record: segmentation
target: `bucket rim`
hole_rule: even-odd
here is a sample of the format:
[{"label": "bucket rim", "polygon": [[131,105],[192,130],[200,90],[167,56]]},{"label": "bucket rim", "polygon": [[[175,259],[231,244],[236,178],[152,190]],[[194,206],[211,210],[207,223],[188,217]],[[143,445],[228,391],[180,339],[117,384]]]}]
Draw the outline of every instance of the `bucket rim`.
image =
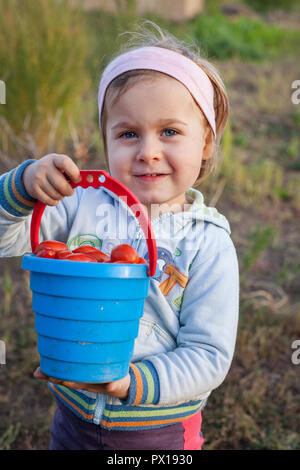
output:
[{"label": "bucket rim", "polygon": [[149,279],[147,272],[149,264],[132,264],[126,263],[122,264],[104,263],[93,263],[77,261],[64,260],[43,258],[35,256],[34,254],[25,254],[22,260],[21,267],[25,270],[36,272],[63,276],[84,277],[132,278],[145,278]]}]

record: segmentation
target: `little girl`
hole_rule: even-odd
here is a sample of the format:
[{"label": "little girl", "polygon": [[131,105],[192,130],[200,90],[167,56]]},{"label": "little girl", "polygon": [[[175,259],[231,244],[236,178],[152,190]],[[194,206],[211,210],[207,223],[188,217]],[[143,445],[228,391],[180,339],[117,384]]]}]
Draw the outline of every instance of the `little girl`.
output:
[{"label": "little girl", "polygon": [[[205,206],[202,194],[194,188],[211,172],[215,165],[217,147],[227,120],[228,103],[224,86],[214,67],[169,34],[156,27],[159,35],[145,33],[145,41],[120,53],[105,69],[100,82],[98,99],[100,123],[109,173],[128,187],[148,210],[157,244],[158,270],[151,280],[132,360],[128,373],[124,378],[107,384],[88,384],[69,382],[47,377],[38,368],[34,377],[47,379],[58,405],[51,428],[51,449],[155,450],[188,449],[201,449],[203,441],[201,430],[201,413],[211,392],[223,382],[231,364],[235,345],[238,318],[239,284],[237,256],[231,239],[228,221],[214,208]],[[115,245],[125,243],[132,245],[142,257],[147,257],[147,245],[137,221],[110,191],[104,188],[71,189],[66,176],[75,182],[80,180],[79,169],[69,156],[58,154],[50,154],[36,160],[27,160],[15,169],[3,175],[0,180],[0,253],[2,257],[19,256],[31,251],[29,230],[32,210],[37,199],[47,204],[41,223],[40,240],[53,239],[66,242],[71,250],[82,244],[92,244],[108,254]],[[123,230],[130,225],[131,234]]]}]

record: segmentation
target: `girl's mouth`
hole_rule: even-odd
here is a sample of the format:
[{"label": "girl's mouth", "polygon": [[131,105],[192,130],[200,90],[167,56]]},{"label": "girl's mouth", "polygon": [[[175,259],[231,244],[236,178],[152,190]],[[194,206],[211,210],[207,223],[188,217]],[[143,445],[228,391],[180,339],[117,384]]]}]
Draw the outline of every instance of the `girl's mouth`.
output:
[{"label": "girl's mouth", "polygon": [[136,175],[137,178],[143,181],[156,181],[162,179],[168,175],[166,174],[155,174],[151,175]]}]

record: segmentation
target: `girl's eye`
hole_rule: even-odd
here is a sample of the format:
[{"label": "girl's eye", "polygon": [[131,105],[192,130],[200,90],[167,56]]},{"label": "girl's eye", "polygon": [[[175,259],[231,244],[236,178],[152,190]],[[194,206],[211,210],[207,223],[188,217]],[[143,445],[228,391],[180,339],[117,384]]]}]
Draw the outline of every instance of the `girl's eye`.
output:
[{"label": "girl's eye", "polygon": [[[129,139],[135,138],[136,137],[136,133],[132,131],[125,131],[127,132],[123,132],[120,136],[120,138]],[[177,133],[178,132],[173,129],[167,128],[168,129],[164,129],[163,132],[168,137],[176,135]]]},{"label": "girl's eye", "polygon": [[165,129],[164,131],[166,134],[166,136],[172,136],[178,134],[176,133],[178,132],[173,129]]},{"label": "girl's eye", "polygon": [[136,134],[133,132],[131,131],[127,131],[123,133],[120,136],[120,138],[130,139],[134,137],[135,137]]}]

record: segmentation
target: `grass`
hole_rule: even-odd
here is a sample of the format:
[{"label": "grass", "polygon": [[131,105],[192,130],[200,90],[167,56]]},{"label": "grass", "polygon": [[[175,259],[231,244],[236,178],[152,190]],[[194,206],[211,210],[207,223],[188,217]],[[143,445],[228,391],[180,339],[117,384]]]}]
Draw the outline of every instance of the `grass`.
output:
[{"label": "grass", "polygon": [[43,152],[50,152],[54,145],[59,151],[69,132],[69,122],[75,123],[82,122],[83,110],[83,97],[89,86],[89,78],[86,72],[86,61],[88,45],[84,19],[80,11],[67,8],[68,1],[26,0],[21,4],[16,0],[7,1],[0,0],[0,77],[6,84],[6,105],[1,107],[0,136],[0,149],[8,154],[17,155],[21,159],[25,152],[39,155]]},{"label": "grass", "polygon": [[243,280],[251,268],[256,262],[259,256],[271,243],[273,239],[274,235],[274,228],[270,226],[262,227],[258,224],[254,232],[250,232],[247,237],[249,241],[247,244],[247,248],[242,258],[242,268],[240,272],[240,279]]},{"label": "grass", "polygon": [[[298,166],[298,152],[299,138],[294,136],[286,150],[291,162],[285,164],[296,172],[289,174],[285,174],[283,165],[282,167],[275,161],[269,158],[261,158],[257,160],[253,159],[246,165],[239,157],[239,147],[244,146],[249,146],[247,139],[243,134],[238,133],[236,137],[233,136],[230,121],[224,133],[222,144],[222,157],[219,167],[219,171],[218,180],[226,180],[226,185],[231,187],[231,190],[238,194],[242,194],[246,204],[259,204],[263,199],[268,198],[277,204],[279,201],[292,200],[295,207],[300,208],[300,199]],[[203,188],[208,189],[212,179],[203,182]]]},{"label": "grass", "polygon": [[271,11],[275,9],[287,10],[292,11],[295,7],[299,6],[297,0],[264,0],[263,2],[260,0],[244,0],[244,3],[248,4],[251,8],[255,8],[257,11],[262,12]]},{"label": "grass", "polygon": [[286,55],[293,54],[294,47],[299,49],[300,43],[300,32],[295,30],[287,30],[274,25],[270,25],[259,19],[252,19],[240,16],[233,21],[220,13],[216,13],[211,15],[199,15],[191,25],[192,34],[195,38],[201,48],[210,57],[219,60],[227,60],[234,57],[244,60],[260,61]]},{"label": "grass", "polygon": [[[204,449],[300,449],[299,400],[299,365],[294,365],[291,360],[293,341],[300,338],[299,229],[300,196],[299,173],[299,108],[290,101],[290,85],[297,76],[296,48],[291,46],[298,36],[290,35],[289,52],[296,55],[289,60],[281,59],[282,47],[279,43],[274,49],[273,61],[253,61],[251,57],[259,42],[254,41],[243,60],[239,51],[245,39],[245,31],[239,22],[231,59],[219,60],[217,64],[228,88],[231,104],[230,122],[222,142],[222,158],[216,173],[207,179],[199,189],[203,192],[207,205],[212,199],[220,212],[229,218],[240,265],[241,280],[240,293],[240,317],[235,356],[229,373],[222,385],[213,392],[203,413],[203,431],[205,439]],[[6,364],[0,364],[0,449],[47,449],[49,442],[50,426],[55,407],[52,396],[45,384],[33,379],[32,374],[39,363],[37,350],[28,274],[20,268],[21,258],[1,259],[0,296],[0,338],[6,345]],[[134,18],[122,11],[117,19],[105,14],[86,15],[90,45],[87,72],[92,91],[85,96],[89,107],[96,95],[100,69],[115,47],[117,34],[127,29]],[[93,117],[83,128],[73,123],[71,135],[63,142],[64,148],[84,168],[100,168],[103,160],[102,149],[97,130],[97,111],[94,104],[91,108]],[[228,19],[211,16],[216,38],[227,38],[232,24]],[[193,29],[200,19],[182,25],[170,25],[171,30],[178,35],[191,37]],[[7,161],[0,158],[1,174],[7,164],[12,168],[15,155],[7,153]],[[22,134],[11,133],[9,139],[23,139]],[[260,42],[266,31],[259,25]],[[160,19],[159,24],[168,28],[168,23]],[[66,77],[71,88],[74,81]],[[28,109],[36,110],[28,104],[23,113]],[[15,140],[15,146],[24,147]],[[45,143],[49,138],[45,130]]]},{"label": "grass", "polygon": [[245,298],[241,303],[241,311],[236,354],[229,374],[226,381],[208,402],[207,408],[203,413],[207,440],[206,449],[267,449],[272,450],[279,449],[299,449],[300,444],[299,425],[297,418],[300,403],[297,397],[297,367],[291,363],[291,344],[290,339],[296,333],[295,326],[291,320],[275,314],[269,307],[259,307]]}]

